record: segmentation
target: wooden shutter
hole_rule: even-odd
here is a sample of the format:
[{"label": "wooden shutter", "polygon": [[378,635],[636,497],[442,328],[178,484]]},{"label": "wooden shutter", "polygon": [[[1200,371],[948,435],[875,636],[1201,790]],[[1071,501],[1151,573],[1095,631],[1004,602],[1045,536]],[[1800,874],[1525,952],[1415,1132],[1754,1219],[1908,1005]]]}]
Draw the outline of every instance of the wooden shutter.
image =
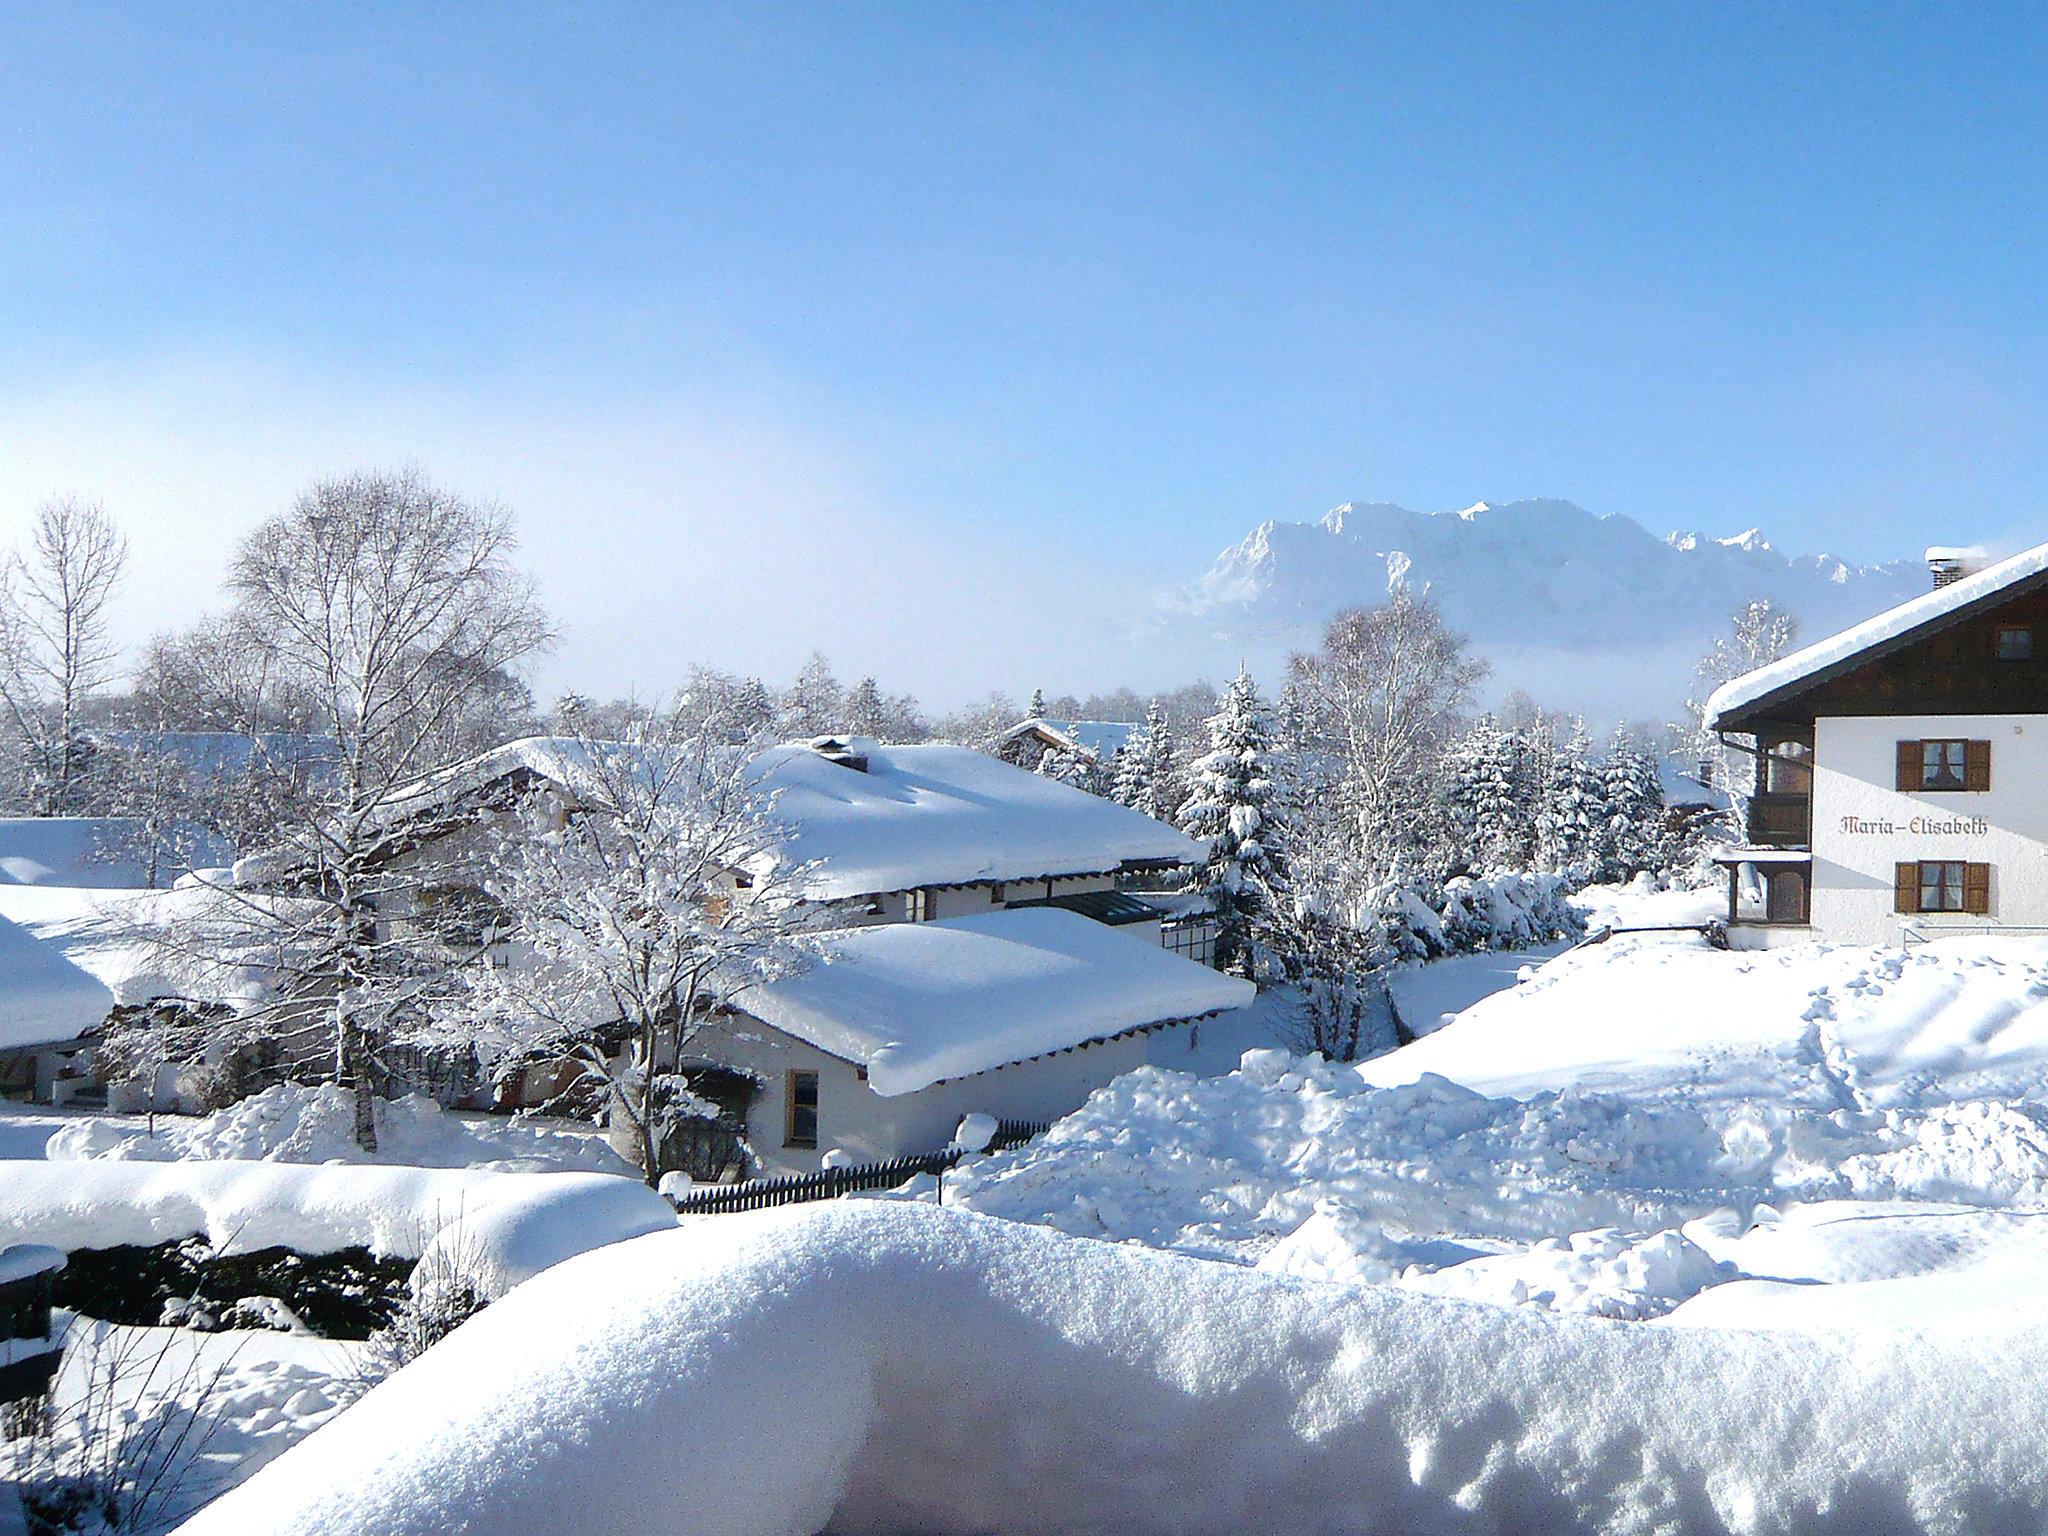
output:
[{"label": "wooden shutter", "polygon": [[1918,740],[1899,740],[1896,745],[1896,789],[1902,792],[1916,792],[1923,788],[1923,743]]},{"label": "wooden shutter", "polygon": [[1895,866],[1894,911],[1899,914],[1912,914],[1917,912],[1919,907],[1919,866],[1917,862],[1897,862]]},{"label": "wooden shutter", "polygon": [[1968,863],[1965,867],[1964,896],[1964,911],[1969,914],[1986,915],[1990,914],[1990,888],[1991,866],[1987,863]]},{"label": "wooden shutter", "polygon": [[1966,743],[1966,760],[1965,789],[1971,792],[1988,792],[1991,787],[1991,757],[1992,743],[1987,740],[1973,740]]}]

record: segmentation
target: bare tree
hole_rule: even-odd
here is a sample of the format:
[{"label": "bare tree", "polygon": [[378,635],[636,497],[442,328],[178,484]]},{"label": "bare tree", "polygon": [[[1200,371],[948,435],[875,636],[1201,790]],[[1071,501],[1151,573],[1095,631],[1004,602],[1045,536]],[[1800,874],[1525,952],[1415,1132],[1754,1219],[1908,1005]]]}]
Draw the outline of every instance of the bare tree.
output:
[{"label": "bare tree", "polygon": [[697,1103],[681,1070],[689,1043],[710,1015],[755,985],[801,969],[811,957],[799,887],[804,870],[782,854],[786,836],[751,765],[762,741],[736,729],[731,716],[684,700],[655,718],[637,740],[616,743],[582,735],[559,744],[557,768],[501,830],[488,887],[504,911],[515,958],[510,964],[476,963],[443,1012],[443,1036],[472,1042],[503,1067],[568,1058],[607,1090],[614,1117],[623,1116],[650,1185],[660,1175],[663,1115],[687,1114]]},{"label": "bare tree", "polygon": [[100,506],[67,498],[48,502],[37,512],[27,555],[17,555],[0,569],[0,701],[10,733],[20,742],[30,803],[39,815],[72,814],[84,808],[83,775],[89,751],[81,736],[81,708],[110,678],[117,652],[107,633],[107,611],[126,560],[126,541]]},{"label": "bare tree", "polygon": [[[1707,727],[1708,701],[1721,685],[1780,659],[1796,646],[1799,620],[1777,608],[1767,597],[1752,600],[1730,618],[1727,630],[1715,637],[1706,653],[1695,666],[1692,694],[1685,706],[1694,727],[1692,744],[1698,763],[1709,765],[1715,786],[1730,793],[1730,820],[1739,838],[1745,830],[1748,800],[1744,788],[1750,776],[1745,772],[1731,772],[1723,740]],[[1750,750],[1754,752],[1754,738],[1744,737]]]},{"label": "bare tree", "polygon": [[[262,855],[244,861],[205,922],[188,924],[167,942],[243,956],[260,943],[271,958],[277,982],[261,1013],[305,1043],[324,1036],[330,1079],[355,1088],[355,1135],[365,1150],[375,1150],[375,1049],[448,978],[449,936],[419,914],[424,871],[405,854],[435,829],[419,825],[419,779],[439,762],[453,729],[483,690],[548,643],[549,631],[528,584],[509,564],[515,543],[506,513],[462,500],[413,473],[357,475],[321,483],[245,538],[230,569],[238,632],[256,652],[249,665],[304,699],[314,727],[332,740],[332,759],[284,814]],[[245,1032],[255,1015],[245,1008],[236,1023]]]},{"label": "bare tree", "polygon": [[1345,611],[1330,622],[1319,651],[1291,657],[1290,676],[1302,705],[1311,715],[1321,750],[1337,759],[1344,810],[1351,816],[1360,847],[1374,858],[1383,877],[1405,841],[1405,793],[1432,764],[1489,667],[1466,652],[1464,637],[1448,629],[1434,603],[1401,589],[1383,607]]}]

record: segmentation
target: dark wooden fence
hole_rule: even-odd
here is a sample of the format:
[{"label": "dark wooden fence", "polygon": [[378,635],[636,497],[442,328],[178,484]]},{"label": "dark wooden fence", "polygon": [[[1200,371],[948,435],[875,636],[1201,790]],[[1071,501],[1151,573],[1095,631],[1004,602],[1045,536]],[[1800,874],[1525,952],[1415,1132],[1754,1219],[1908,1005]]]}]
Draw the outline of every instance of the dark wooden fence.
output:
[{"label": "dark wooden fence", "polygon": [[[837,1197],[852,1193],[896,1188],[921,1174],[942,1175],[968,1153],[956,1144],[938,1151],[865,1164],[695,1188],[671,1199],[680,1214],[730,1214]],[[1049,1122],[1000,1121],[988,1148],[991,1152],[1019,1144],[1049,1129]]]}]

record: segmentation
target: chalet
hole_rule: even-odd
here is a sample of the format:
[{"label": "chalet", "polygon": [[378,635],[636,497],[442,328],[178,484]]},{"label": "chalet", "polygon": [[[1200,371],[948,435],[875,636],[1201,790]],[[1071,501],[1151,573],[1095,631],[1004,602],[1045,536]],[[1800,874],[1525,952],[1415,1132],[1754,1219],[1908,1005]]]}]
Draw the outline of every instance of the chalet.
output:
[{"label": "chalet", "polygon": [[1723,686],[1709,700],[1707,724],[1753,763],[1746,843],[1728,850],[1730,937],[1738,947],[1760,948],[1817,938],[1859,943],[1911,943],[1958,932],[2048,932],[2048,544],[1986,567],[1971,550],[1929,550],[1934,590]]},{"label": "chalet", "polygon": [[[768,749],[751,766],[787,831],[786,855],[803,870],[800,894],[828,929],[824,959],[804,974],[745,993],[738,1008],[696,1033],[684,1066],[767,1171],[809,1170],[832,1148],[862,1159],[934,1151],[970,1111],[1013,1120],[1044,1120],[1072,1111],[1096,1088],[1146,1060],[1146,1035],[1248,1003],[1251,985],[1209,969],[1210,919],[1132,896],[1122,885],[1178,870],[1200,857],[1201,847],[1179,831],[1129,809],[967,748],[943,745],[886,746],[864,739],[827,738]],[[574,741],[529,737],[424,780],[402,809],[413,832],[402,855],[434,870],[428,890],[452,900],[483,812],[545,789],[574,804],[579,746]],[[741,1171],[714,1145],[691,1172]]]},{"label": "chalet", "polygon": [[1033,717],[1014,724],[1001,735],[998,751],[1006,760],[1028,767],[1034,766],[1045,751],[1067,752],[1108,765],[1139,729],[1134,723],[1118,721],[1063,720]]}]

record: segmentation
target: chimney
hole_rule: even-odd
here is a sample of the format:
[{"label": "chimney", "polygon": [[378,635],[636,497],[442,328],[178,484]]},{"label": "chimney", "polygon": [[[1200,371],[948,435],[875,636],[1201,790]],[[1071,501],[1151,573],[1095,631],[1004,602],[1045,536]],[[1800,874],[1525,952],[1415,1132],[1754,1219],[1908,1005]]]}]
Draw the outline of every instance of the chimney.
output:
[{"label": "chimney", "polygon": [[1927,549],[1925,557],[1932,575],[1933,589],[1939,590],[1981,570],[1985,562],[1984,550],[1975,547],[1967,548],[1938,546]]},{"label": "chimney", "polygon": [[828,761],[857,772],[866,773],[869,769],[869,758],[854,739],[826,736],[813,739],[809,744],[810,749]]}]

